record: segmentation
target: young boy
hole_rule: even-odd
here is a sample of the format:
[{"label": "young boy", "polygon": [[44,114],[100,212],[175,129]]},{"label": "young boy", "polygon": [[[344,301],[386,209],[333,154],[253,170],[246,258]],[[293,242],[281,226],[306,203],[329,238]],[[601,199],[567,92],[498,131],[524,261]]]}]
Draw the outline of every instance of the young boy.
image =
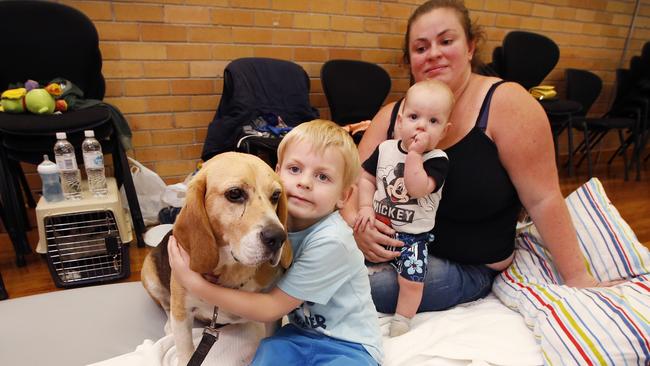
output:
[{"label": "young boy", "polygon": [[434,238],[429,232],[434,226],[436,213],[449,163],[445,152],[435,148],[450,126],[448,121],[454,102],[453,94],[444,83],[434,80],[427,80],[415,84],[407,91],[403,108],[397,119],[396,130],[402,139],[383,141],[363,164],[364,171],[359,181],[359,209],[353,229],[363,231],[378,219],[396,230],[396,238],[405,244],[400,249],[400,255],[391,262],[398,272],[399,296],[395,315],[390,323],[390,336],[394,337],[406,333],[410,328],[410,320],[415,314],[422,298],[423,284],[427,269],[427,246]]},{"label": "young boy", "polygon": [[288,229],[294,255],[292,265],[274,288],[269,293],[252,293],[220,287],[207,281],[199,274],[190,270],[187,254],[171,237],[169,243],[170,263],[176,277],[187,290],[223,310],[252,320],[264,322],[275,321],[287,313],[290,323],[279,330],[272,336],[261,341],[251,365],[298,365],[317,364],[338,365],[378,365],[382,358],[382,343],[377,314],[371,298],[368,274],[362,253],[358,250],[350,228],[338,212],[349,196],[361,168],[355,144],[347,132],[331,121],[315,120],[297,126],[284,137],[278,149],[278,163],[276,169],[282,180],[288,200]]}]

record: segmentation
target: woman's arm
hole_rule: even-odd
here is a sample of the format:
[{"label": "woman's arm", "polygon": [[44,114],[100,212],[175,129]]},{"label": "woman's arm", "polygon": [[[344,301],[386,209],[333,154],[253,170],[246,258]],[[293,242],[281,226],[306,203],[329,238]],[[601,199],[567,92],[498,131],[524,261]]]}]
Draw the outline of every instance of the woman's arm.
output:
[{"label": "woman's arm", "polygon": [[[390,237],[395,232],[390,227],[375,219],[375,228],[368,228],[365,231],[355,232],[355,239],[358,247],[363,252],[366,259],[376,263],[385,262],[399,256],[399,252],[385,250],[384,246],[402,246],[401,242]],[[365,161],[372,153],[378,145],[386,139],[390,120],[391,113],[395,103],[389,103],[381,109],[373,119],[369,127],[364,133],[363,137],[358,147],[359,151],[360,160]],[[345,208],[340,211],[342,215],[348,223],[353,223],[359,206],[358,197],[358,189],[355,189]]]},{"label": "woman's arm", "polygon": [[222,287],[207,281],[198,273],[191,270],[189,266],[189,255],[177,242],[171,235],[168,244],[168,251],[170,264],[173,271],[174,280],[180,282],[189,292],[224,311],[255,321],[268,322],[277,320],[299,306],[303,301],[295,298],[275,287],[268,293],[256,293]]},{"label": "woman's arm", "polygon": [[500,159],[512,180],[521,201],[533,220],[553,258],[562,277],[567,285],[578,287],[596,286],[598,282],[586,271],[582,254],[579,248],[576,233],[560,189],[550,124],[540,104],[519,85],[514,83],[506,83],[496,89],[491,106],[487,132],[497,145]]}]

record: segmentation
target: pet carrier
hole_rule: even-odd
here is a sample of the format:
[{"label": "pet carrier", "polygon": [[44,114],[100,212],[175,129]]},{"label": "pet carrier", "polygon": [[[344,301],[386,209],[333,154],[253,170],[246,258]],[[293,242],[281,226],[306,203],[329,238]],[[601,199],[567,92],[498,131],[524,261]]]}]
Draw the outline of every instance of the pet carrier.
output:
[{"label": "pet carrier", "polygon": [[81,200],[68,200],[60,202],[50,203],[41,198],[36,208],[36,214],[39,232],[37,252],[46,254],[49,270],[57,287],[72,287],[105,282],[123,278],[130,275],[128,244],[132,239],[131,223],[121,204],[115,180],[115,178],[107,177],[108,194],[104,197],[93,197],[91,192],[85,189]]}]

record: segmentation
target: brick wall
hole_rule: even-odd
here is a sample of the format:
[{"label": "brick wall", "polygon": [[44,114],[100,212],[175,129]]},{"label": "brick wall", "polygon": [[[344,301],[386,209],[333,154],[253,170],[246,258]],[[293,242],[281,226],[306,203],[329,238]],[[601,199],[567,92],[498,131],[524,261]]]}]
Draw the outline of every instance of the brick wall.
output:
[{"label": "brick wall", "polygon": [[[312,80],[311,100],[325,118],[329,115],[319,78],[320,67],[325,60],[337,58],[361,59],[379,64],[391,74],[394,85],[388,100],[394,100],[408,88],[408,72],[398,64],[407,17],[420,1],[410,0],[376,1],[336,0],[135,0],[131,1],[61,1],[82,11],[93,20],[99,32],[104,63],[103,72],[107,82],[106,101],[116,104],[126,116],[133,131],[134,157],[151,167],[170,183],[180,180],[195,168],[208,127],[218,104],[223,85],[222,72],[231,59],[248,56],[271,57],[292,60],[305,68]],[[520,29],[545,34],[557,42],[562,52],[559,63],[546,82],[555,85],[563,92],[563,70],[568,67],[586,68],[599,74],[605,82],[605,88],[592,112],[597,113],[605,110],[610,99],[615,69],[619,63],[634,10],[634,1],[574,0],[517,1],[512,0],[465,0],[473,16],[485,28],[488,38],[481,55],[488,55],[509,30]],[[641,46],[650,36],[650,5],[642,8],[626,60],[634,53],[640,53]]]}]

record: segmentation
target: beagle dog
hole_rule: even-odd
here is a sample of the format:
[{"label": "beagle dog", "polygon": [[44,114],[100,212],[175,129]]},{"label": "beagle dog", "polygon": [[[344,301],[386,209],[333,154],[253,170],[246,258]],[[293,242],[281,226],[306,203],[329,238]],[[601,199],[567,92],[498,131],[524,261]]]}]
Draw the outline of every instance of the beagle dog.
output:
[{"label": "beagle dog", "polygon": [[[249,291],[262,291],[271,288],[279,277],[290,264],[292,259],[291,245],[287,241],[286,223],[287,219],[287,201],[279,177],[266,163],[256,156],[240,153],[228,152],[217,155],[205,163],[189,184],[185,203],[174,224],[172,232],[179,243],[190,255],[190,268],[222,286]],[[195,318],[206,323],[211,322],[214,307],[191,295],[173,278],[168,260],[167,241],[170,234],[146,256],[141,271],[142,283],[151,297],[161,305],[168,315],[168,321],[165,327],[166,333],[172,332],[177,349],[179,365],[186,365],[194,351],[191,329]],[[219,311],[217,323],[221,324],[247,321],[231,314]],[[267,323],[267,334],[271,330]]]}]

